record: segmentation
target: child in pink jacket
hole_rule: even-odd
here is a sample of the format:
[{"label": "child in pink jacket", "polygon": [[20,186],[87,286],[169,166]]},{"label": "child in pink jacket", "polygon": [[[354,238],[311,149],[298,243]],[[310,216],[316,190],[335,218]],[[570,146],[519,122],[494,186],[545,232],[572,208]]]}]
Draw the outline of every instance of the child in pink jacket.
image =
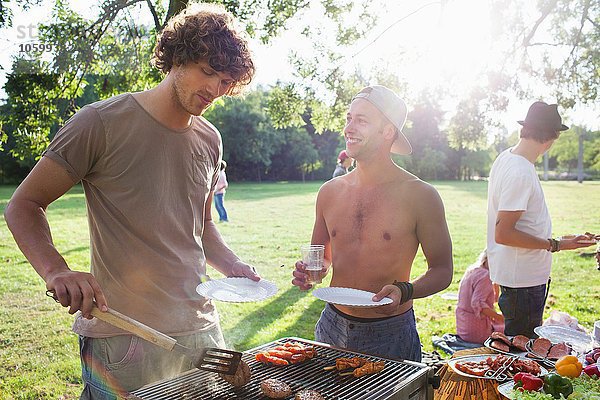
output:
[{"label": "child in pink jacket", "polygon": [[504,332],[504,319],[501,313],[497,312],[494,307],[494,303],[498,301],[498,286],[493,284],[490,279],[486,251],[485,249],[478,258],[477,262],[469,266],[460,282],[459,286],[458,303],[456,311],[456,323],[457,333],[460,338],[465,341],[475,343],[483,343],[490,335],[494,331]]}]

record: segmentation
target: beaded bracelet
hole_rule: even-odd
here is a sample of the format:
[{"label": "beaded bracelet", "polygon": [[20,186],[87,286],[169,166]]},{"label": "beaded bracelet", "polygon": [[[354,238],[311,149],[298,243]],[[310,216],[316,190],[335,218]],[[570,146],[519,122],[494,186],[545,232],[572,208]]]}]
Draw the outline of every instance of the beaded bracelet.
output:
[{"label": "beaded bracelet", "polygon": [[560,241],[552,238],[547,239],[550,243],[550,248],[548,249],[547,250],[553,253],[556,252],[560,251]]}]

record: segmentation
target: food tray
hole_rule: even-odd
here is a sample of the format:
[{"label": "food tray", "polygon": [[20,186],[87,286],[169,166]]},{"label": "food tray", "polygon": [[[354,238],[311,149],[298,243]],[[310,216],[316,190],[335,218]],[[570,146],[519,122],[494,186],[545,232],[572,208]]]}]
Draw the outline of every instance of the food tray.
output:
[{"label": "food tray", "polygon": [[[492,377],[486,376],[480,376],[471,374],[461,371],[457,369],[455,364],[459,362],[475,362],[477,363],[485,360],[489,357],[493,358],[499,356],[492,354],[486,354],[484,355],[468,356],[455,358],[448,361],[448,366],[456,373],[463,376],[471,378],[476,378],[482,379],[495,380],[499,382],[503,382],[507,380],[512,379],[511,375],[507,373],[505,378]],[[541,370],[540,375],[548,374],[548,371],[544,367],[540,365]],[[516,360],[521,359],[525,359],[529,361],[536,361],[534,360],[528,359],[521,357],[511,357]]]}]

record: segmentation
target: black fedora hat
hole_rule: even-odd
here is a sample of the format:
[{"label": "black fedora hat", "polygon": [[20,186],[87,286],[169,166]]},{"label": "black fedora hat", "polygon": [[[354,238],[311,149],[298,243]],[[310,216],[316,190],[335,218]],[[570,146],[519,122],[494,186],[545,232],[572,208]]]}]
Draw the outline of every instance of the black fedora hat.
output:
[{"label": "black fedora hat", "polygon": [[562,119],[558,113],[557,104],[549,104],[539,101],[533,103],[530,107],[526,116],[525,120],[517,121],[520,124],[524,126],[550,131],[562,131],[570,129],[566,125],[562,124]]}]

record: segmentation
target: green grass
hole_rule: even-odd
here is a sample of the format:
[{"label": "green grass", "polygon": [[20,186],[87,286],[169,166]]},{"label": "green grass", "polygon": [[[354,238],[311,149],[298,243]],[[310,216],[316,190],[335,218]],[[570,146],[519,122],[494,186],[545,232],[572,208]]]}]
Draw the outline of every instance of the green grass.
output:
[{"label": "green grass", "polygon": [[[310,240],[314,214],[314,203],[320,183],[233,184],[226,195],[226,205],[232,222],[219,225],[220,231],[233,249],[244,259],[255,265],[264,278],[276,282],[279,288],[278,295],[261,303],[241,304],[217,303],[226,340],[231,347],[242,350],[285,336],[313,337],[313,327],[324,304],[306,292],[302,292],[291,285],[291,268],[299,255],[299,246]],[[77,399],[81,390],[77,338],[70,330],[73,317],[46,296],[44,284],[20,253],[2,219],[0,219],[0,399]],[[444,201],[454,249],[455,275],[448,291],[456,292],[463,272],[485,246],[486,200],[486,182],[435,182]],[[592,257],[581,257],[580,250],[555,254],[553,269],[553,282],[546,317],[551,308],[565,311],[578,318],[581,324],[589,330],[600,314],[600,276]],[[600,209],[597,204],[600,182],[547,182],[544,187],[556,235],[587,231],[600,232]],[[83,191],[77,187],[51,205],[48,213],[56,245],[72,268],[86,270],[89,263],[89,240]],[[454,320],[455,302],[436,295],[415,301],[418,328],[425,350],[432,350],[431,336],[455,331]],[[0,213],[4,208],[15,187],[0,187]],[[413,267],[413,278],[425,270],[424,257],[419,252]],[[210,275],[217,279],[220,275],[212,269]]]}]

